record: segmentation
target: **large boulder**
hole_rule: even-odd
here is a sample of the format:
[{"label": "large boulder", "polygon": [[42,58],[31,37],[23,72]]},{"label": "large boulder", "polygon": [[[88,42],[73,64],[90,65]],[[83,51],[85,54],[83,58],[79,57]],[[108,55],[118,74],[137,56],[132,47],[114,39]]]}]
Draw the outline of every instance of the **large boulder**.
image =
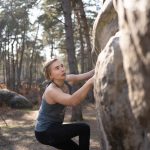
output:
[{"label": "large boulder", "polygon": [[8,89],[4,89],[0,90],[0,106],[1,106],[5,105],[10,107],[13,108],[19,108],[17,109],[26,108],[32,108],[32,103],[25,97],[15,92],[7,90]]},{"label": "large boulder", "polygon": [[115,35],[115,34],[118,30],[118,19],[117,14],[113,6],[113,4],[112,0],[106,0],[103,6],[99,12],[97,17],[94,23],[93,30],[93,43],[92,56],[93,62],[95,65],[98,56],[99,54],[106,45],[109,40],[111,37],[111,36]]},{"label": "large boulder", "polygon": [[131,104],[133,108],[133,111],[135,115],[138,119],[143,127],[146,128],[150,133],[150,1],[148,0],[114,0],[115,5],[116,3],[116,8],[118,12],[119,24],[121,33],[121,38],[120,43],[123,56],[123,62],[129,89],[129,96]]},{"label": "large boulder", "polygon": [[111,147],[111,150],[148,150],[149,146],[150,146],[148,140],[147,136],[145,135],[144,131],[140,126],[133,115],[132,111],[128,97],[128,88],[124,71],[123,66],[123,60],[119,42],[120,34],[118,33],[110,39],[105,48],[100,53],[96,64],[95,73],[94,93],[96,101],[97,118],[99,126],[99,133],[101,149],[99,150],[109,150]]}]

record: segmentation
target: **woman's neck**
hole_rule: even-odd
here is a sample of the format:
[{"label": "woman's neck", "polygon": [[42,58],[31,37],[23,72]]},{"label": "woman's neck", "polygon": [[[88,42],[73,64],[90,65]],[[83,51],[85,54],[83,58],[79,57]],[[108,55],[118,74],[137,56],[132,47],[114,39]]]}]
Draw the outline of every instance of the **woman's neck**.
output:
[{"label": "woman's neck", "polygon": [[52,81],[52,82],[56,87],[61,88],[64,86],[64,81]]}]

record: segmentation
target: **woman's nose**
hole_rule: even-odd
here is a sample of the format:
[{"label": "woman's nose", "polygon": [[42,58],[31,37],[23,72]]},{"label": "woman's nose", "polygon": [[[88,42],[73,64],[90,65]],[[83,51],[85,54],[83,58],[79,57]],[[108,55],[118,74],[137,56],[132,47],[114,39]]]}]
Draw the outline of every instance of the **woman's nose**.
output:
[{"label": "woman's nose", "polygon": [[65,71],[65,68],[63,67],[61,67],[61,71]]}]

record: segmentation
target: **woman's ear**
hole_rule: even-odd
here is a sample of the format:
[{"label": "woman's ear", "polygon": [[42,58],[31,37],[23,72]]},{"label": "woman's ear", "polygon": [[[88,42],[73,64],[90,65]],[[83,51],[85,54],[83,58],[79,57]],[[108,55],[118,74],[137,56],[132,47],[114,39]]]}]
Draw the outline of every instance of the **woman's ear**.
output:
[{"label": "woman's ear", "polygon": [[52,80],[52,77],[50,73],[49,74],[49,79]]},{"label": "woman's ear", "polygon": [[51,73],[49,73],[49,78],[52,82],[53,81],[53,77]]}]

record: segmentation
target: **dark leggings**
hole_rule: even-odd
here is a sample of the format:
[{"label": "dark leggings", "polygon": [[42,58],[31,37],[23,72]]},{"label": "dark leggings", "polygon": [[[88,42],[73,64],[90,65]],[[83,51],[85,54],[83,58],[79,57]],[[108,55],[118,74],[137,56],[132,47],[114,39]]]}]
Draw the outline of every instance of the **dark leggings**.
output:
[{"label": "dark leggings", "polygon": [[[90,131],[90,126],[84,123],[70,123],[72,124],[68,124],[56,125],[51,127],[47,130],[42,132],[39,132],[35,131],[35,134],[36,138],[40,143],[52,146],[59,149],[66,150],[89,150]],[[71,139],[76,136],[79,136],[79,144],[77,144]]]}]

